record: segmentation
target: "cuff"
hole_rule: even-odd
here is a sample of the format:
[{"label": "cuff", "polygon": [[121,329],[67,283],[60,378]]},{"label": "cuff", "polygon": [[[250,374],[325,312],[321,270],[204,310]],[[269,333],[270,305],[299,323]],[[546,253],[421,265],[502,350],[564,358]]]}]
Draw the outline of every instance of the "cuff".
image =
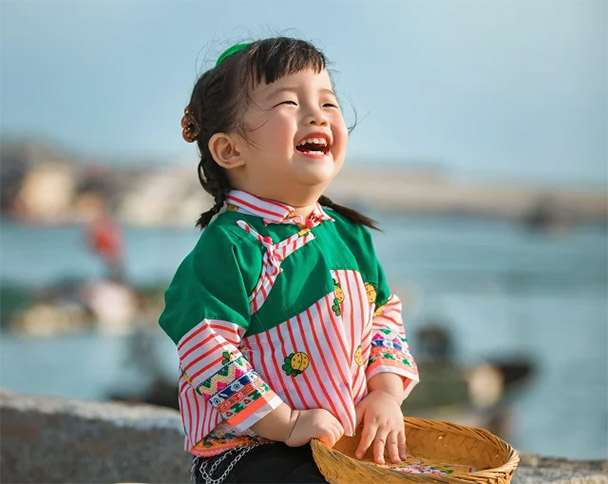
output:
[{"label": "cuff", "polygon": [[282,399],[271,390],[245,358],[241,355],[229,361],[214,374],[199,384],[196,388],[197,392],[206,399],[227,422],[238,430],[243,431],[250,427],[283,403]]},{"label": "cuff", "polygon": [[409,351],[406,341],[402,341],[402,338],[385,339],[385,335],[381,334],[376,334],[372,340],[372,344],[369,361],[366,371],[366,377],[369,381],[374,375],[381,373],[394,373],[403,377],[403,387],[404,393],[403,398],[406,398],[419,381],[419,376],[417,367],[415,362]]}]

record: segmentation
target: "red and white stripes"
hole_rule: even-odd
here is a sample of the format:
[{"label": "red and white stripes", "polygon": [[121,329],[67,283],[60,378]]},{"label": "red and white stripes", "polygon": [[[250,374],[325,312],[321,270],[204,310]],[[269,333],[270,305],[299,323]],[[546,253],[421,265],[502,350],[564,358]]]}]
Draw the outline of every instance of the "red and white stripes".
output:
[{"label": "red and white stripes", "polygon": [[[353,435],[356,421],[355,407],[367,393],[367,380],[377,372],[388,371],[404,376],[404,392],[408,394],[418,381],[416,365],[407,366],[392,360],[378,360],[369,368],[372,337],[379,330],[392,332],[386,338],[405,337],[401,317],[401,302],[394,294],[383,308],[383,313],[373,317],[374,305],[368,298],[368,288],[358,272],[353,270],[335,270],[330,273],[345,295],[340,302],[335,292],[331,292],[294,317],[262,333],[247,336],[243,328],[233,323],[217,320],[205,320],[183,337],[178,346],[182,374],[179,380],[179,403],[186,434],[185,449],[190,450],[212,432],[223,419],[213,406],[195,390],[196,386],[222,368],[224,351],[244,355],[252,367],[271,390],[263,407],[247,418],[256,421],[283,401],[295,409],[323,408],[329,411],[341,421],[347,435]],[[304,244],[293,238],[274,244],[261,238],[266,247],[271,246],[279,261]],[[224,441],[223,446],[231,445]]]},{"label": "red and white stripes", "polygon": [[[265,225],[272,223],[277,223],[296,224],[302,222],[302,217],[296,214],[294,207],[278,202],[259,198],[252,194],[241,190],[231,190],[228,195],[226,201],[230,205],[229,210],[236,211],[260,217],[264,220]],[[310,218],[314,227],[322,221],[336,221],[325,212],[320,204],[316,203]]]},{"label": "red and white stripes", "polygon": [[[273,383],[273,390],[293,408],[303,409],[316,408],[323,408],[329,411],[341,421],[348,436],[354,432],[355,418],[353,387],[353,373],[349,363],[348,351],[343,343],[347,339],[346,330],[340,318],[330,309],[333,302],[333,292],[315,303],[309,309],[281,324],[263,333],[244,338],[244,343],[251,351],[250,362],[262,378]],[[296,375],[288,373],[284,368],[289,355],[305,354],[309,362],[302,372]]]},{"label": "red and white stripes", "polygon": [[238,190],[231,190],[227,197],[226,202],[234,205],[238,207],[242,207],[252,214],[273,221],[281,221],[291,212],[292,208],[288,205],[277,202],[262,199],[244,191]]}]

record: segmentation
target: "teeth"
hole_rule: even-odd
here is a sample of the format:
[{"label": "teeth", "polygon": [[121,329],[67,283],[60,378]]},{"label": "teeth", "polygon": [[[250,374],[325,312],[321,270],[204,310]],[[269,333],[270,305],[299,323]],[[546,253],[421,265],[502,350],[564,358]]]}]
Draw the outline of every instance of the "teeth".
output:
[{"label": "teeth", "polygon": [[323,145],[323,146],[327,146],[327,140],[323,138],[311,138],[301,141],[297,146],[301,146],[307,143]]}]

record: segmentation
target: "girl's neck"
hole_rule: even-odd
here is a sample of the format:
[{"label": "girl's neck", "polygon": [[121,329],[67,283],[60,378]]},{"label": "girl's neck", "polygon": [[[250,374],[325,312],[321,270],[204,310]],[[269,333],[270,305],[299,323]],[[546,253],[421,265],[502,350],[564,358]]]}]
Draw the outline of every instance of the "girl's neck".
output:
[{"label": "girl's neck", "polygon": [[301,207],[293,207],[296,214],[296,215],[300,215],[303,219],[304,220],[308,219],[313,212],[315,207],[315,204],[305,206]]}]

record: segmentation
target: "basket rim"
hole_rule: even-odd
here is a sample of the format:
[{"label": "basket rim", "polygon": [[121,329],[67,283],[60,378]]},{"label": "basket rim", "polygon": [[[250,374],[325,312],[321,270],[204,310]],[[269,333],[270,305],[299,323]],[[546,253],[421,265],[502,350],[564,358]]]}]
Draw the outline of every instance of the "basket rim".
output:
[{"label": "basket rim", "polygon": [[[486,469],[468,473],[460,473],[464,475],[488,475],[492,473],[508,471],[519,463],[520,459],[518,451],[503,439],[484,428],[460,425],[448,421],[422,418],[418,417],[404,417],[404,424],[410,424],[421,423],[427,427],[429,422],[436,423],[440,423],[454,428],[454,430],[458,430],[458,428],[465,428],[471,430],[475,430],[478,434],[483,434],[486,439],[496,441],[504,445],[508,453],[508,458],[505,463],[498,467]],[[469,438],[475,438],[480,441],[484,439],[470,435]],[[456,474],[457,470],[453,473]]]},{"label": "basket rim", "polygon": [[[488,440],[497,442],[505,446],[507,453],[507,458],[506,462],[497,467],[487,469],[477,470],[473,472],[463,472],[455,469],[449,476],[463,478],[474,476],[486,477],[489,478],[498,477],[507,473],[515,471],[520,460],[518,451],[507,442],[483,428],[465,426],[442,420],[427,419],[418,417],[404,417],[404,425],[412,425],[420,427],[427,427],[431,423],[438,423],[447,425],[457,431],[462,428],[476,431],[484,436],[485,438],[476,437],[479,441]],[[347,455],[338,450],[329,447],[318,439],[311,439],[311,446],[316,446],[323,449],[328,452],[338,454],[343,458],[354,461],[357,466],[367,467],[376,471],[387,472],[391,475],[403,477],[403,473],[389,467],[380,467],[369,462],[357,459]],[[430,480],[436,479],[429,479],[430,475],[425,475],[425,479]],[[471,435],[470,438],[476,438]]]}]

